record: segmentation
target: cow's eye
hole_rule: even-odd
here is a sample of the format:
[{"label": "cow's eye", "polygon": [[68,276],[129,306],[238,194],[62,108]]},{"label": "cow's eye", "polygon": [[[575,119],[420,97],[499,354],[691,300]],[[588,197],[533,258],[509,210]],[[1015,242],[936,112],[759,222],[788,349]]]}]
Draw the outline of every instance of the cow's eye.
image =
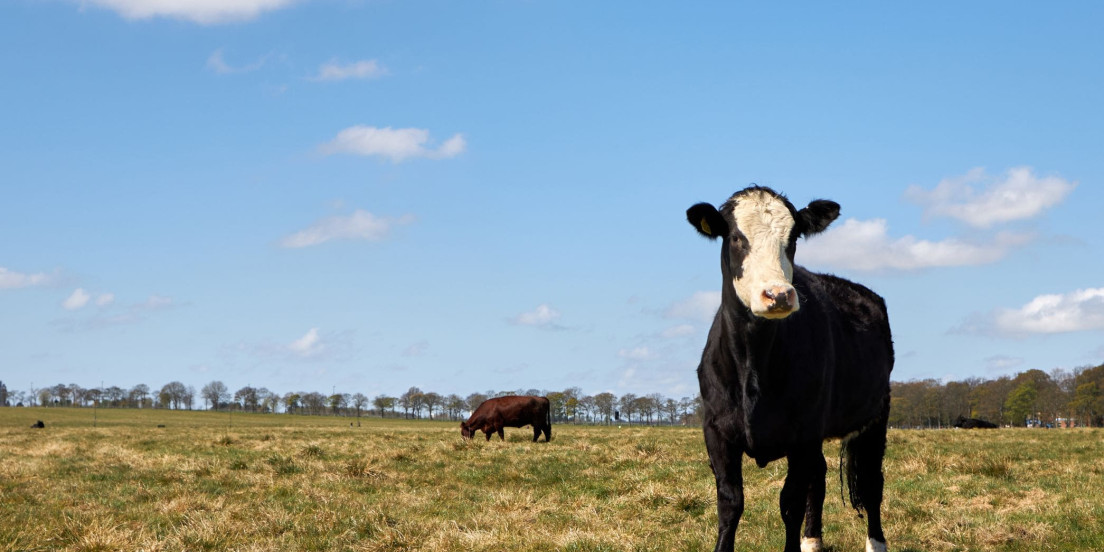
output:
[{"label": "cow's eye", "polygon": [[745,236],[740,233],[736,233],[731,236],[729,243],[729,246],[732,252],[737,253],[745,251],[748,249],[748,242]]}]

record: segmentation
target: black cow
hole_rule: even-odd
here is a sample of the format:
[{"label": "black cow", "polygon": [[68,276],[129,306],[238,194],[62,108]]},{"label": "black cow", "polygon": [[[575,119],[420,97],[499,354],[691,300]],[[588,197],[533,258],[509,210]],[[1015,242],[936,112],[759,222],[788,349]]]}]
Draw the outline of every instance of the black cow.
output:
[{"label": "black cow", "polygon": [[721,303],[708,336],[698,371],[704,414],[704,435],[717,489],[719,528],[715,552],[734,550],[734,537],[743,509],[742,455],[746,454],[761,467],[784,456],[788,461],[788,471],[779,500],[786,533],[785,552],[815,552],[823,550],[821,520],[827,470],[821,443],[828,438],[841,438],[841,477],[846,470],[851,505],[868,516],[866,552],[886,551],[880,516],[884,480],[882,470],[890,396],[890,374],[895,357],[884,299],[865,287],[834,276],[813,273],[793,264],[798,238],[822,232],[839,215],[838,203],[818,199],[799,211],[784,197],[769,188],[754,186],[733,194],[719,209],[702,202],[687,210],[688,220],[703,236],[722,239],[721,258],[722,286]]},{"label": "black cow", "polygon": [[486,400],[478,406],[467,421],[461,423],[462,438],[471,439],[477,431],[483,431],[488,441],[495,432],[504,440],[504,427],[523,427],[530,424],[534,430],[533,442],[537,441],[540,434],[544,433],[546,442],[551,440],[550,402],[546,397],[526,396],[505,396]]},{"label": "black cow", "polygon": [[967,418],[961,415],[959,415],[956,419],[953,425],[955,428],[972,429],[989,429],[998,428],[998,425],[982,419],[974,418]]}]

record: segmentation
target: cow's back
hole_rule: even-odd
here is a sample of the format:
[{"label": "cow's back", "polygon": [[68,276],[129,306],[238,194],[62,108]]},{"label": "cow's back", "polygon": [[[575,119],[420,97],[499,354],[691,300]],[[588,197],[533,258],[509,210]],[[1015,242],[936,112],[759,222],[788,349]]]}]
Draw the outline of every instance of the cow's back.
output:
[{"label": "cow's back", "polygon": [[505,396],[486,400],[478,407],[469,419],[469,424],[480,427],[490,425],[496,428],[503,427],[518,427],[538,423],[543,423],[547,420],[550,409],[549,400],[545,397],[521,396]]}]

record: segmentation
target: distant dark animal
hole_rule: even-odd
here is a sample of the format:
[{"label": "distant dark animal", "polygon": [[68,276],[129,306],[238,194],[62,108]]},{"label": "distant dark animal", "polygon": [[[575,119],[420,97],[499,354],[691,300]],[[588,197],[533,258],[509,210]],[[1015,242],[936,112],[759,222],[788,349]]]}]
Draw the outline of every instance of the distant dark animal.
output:
[{"label": "distant dark animal", "polygon": [[961,415],[956,418],[953,425],[957,428],[970,429],[987,429],[998,428],[998,425],[988,421],[976,418],[967,418]]},{"label": "distant dark animal", "polygon": [[787,199],[769,188],[754,186],[733,194],[719,209],[702,202],[687,210],[687,219],[704,237],[721,239],[722,302],[710,330],[698,370],[703,407],[704,437],[717,488],[719,526],[715,552],[732,552],[734,536],[744,508],[742,458],[745,453],[761,467],[785,456],[789,467],[779,500],[786,533],[785,552],[814,552],[822,550],[822,514],[827,466],[821,449],[824,439],[841,438],[841,479],[846,471],[851,506],[867,515],[866,552],[884,552],[886,547],[880,515],[884,481],[882,470],[890,399],[890,375],[895,357],[884,299],[865,287],[834,276],[814,273],[794,264],[797,238],[823,232],[840,213],[838,203],[818,199],[799,211]]},{"label": "distant dark animal", "polygon": [[533,442],[537,441],[540,434],[544,433],[546,442],[551,440],[550,402],[546,397],[526,396],[505,396],[486,400],[478,406],[467,421],[461,423],[461,434],[466,439],[472,438],[477,431],[484,431],[488,442],[494,432],[504,441],[504,427],[523,427],[530,424],[534,430]]},{"label": "distant dark animal", "polygon": [[39,420],[38,421],[30,426],[32,428],[45,428],[45,425],[43,421]]}]

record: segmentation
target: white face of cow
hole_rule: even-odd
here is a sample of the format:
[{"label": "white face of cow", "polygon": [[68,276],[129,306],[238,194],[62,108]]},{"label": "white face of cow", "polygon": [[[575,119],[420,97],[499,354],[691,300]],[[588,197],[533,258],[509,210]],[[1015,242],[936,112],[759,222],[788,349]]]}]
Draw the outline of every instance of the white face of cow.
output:
[{"label": "white face of cow", "polygon": [[739,299],[754,315],[766,318],[784,318],[800,309],[800,302],[792,285],[793,271],[793,259],[788,253],[795,221],[789,207],[776,196],[767,192],[757,190],[744,194],[735,200],[730,217],[735,223],[735,228],[730,230],[728,251],[731,283]]},{"label": "white face of cow", "polygon": [[722,269],[727,283],[731,285],[739,301],[755,316],[771,319],[782,319],[800,310],[800,300],[792,284],[797,237],[821,232],[839,215],[839,204],[825,200],[815,200],[799,212],[782,196],[767,188],[751,187],[735,194],[718,210],[709,204],[703,203],[692,206],[687,212],[688,221],[702,234],[712,239],[723,237],[724,247]]}]

